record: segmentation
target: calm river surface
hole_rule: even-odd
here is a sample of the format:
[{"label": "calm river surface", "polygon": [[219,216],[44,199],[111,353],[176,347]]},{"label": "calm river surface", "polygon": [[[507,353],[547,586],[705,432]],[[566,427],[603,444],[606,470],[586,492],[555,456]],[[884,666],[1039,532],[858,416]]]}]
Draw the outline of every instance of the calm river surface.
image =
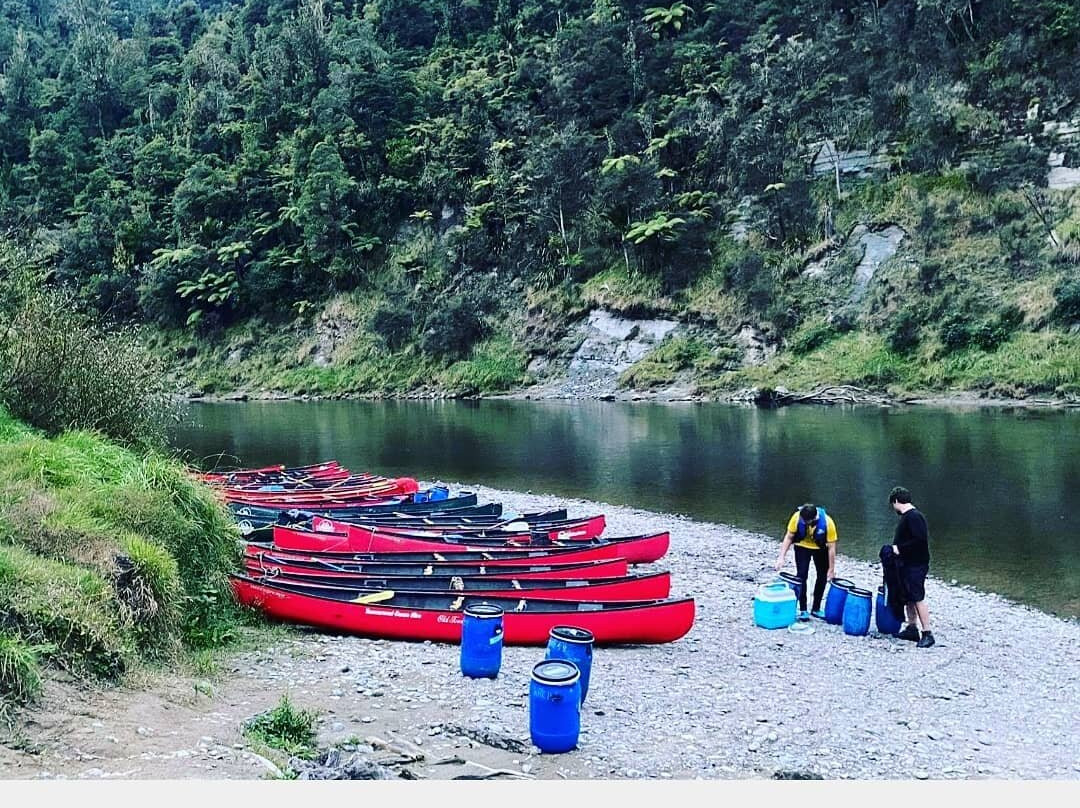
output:
[{"label": "calm river surface", "polygon": [[211,467],[221,451],[230,465],[307,464],[334,458],[353,469],[571,496],[688,515],[781,537],[786,518],[804,501],[822,504],[837,522],[842,552],[871,560],[892,534],[896,519],[886,501],[892,485],[906,485],[927,517],[931,529],[932,574],[989,590],[1061,615],[1080,616],[1080,415],[1041,411],[796,407],[772,410],[716,405],[492,400],[475,402],[253,402],[191,405],[188,424],[174,431],[174,444],[199,465]]}]

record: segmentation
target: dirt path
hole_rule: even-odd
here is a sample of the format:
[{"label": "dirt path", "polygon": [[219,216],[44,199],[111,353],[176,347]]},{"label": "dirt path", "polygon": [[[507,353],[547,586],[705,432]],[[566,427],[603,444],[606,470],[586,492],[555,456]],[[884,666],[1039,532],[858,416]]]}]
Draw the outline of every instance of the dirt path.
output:
[{"label": "dirt path", "polygon": [[[431,672],[423,681],[395,676],[392,660],[399,645],[356,638],[299,634],[265,650],[237,655],[214,680],[160,673],[137,685],[89,691],[59,677],[49,680],[40,706],[23,712],[12,736],[0,748],[0,778],[39,779],[257,779],[275,776],[287,758],[244,738],[241,725],[254,714],[273,707],[286,691],[297,706],[319,712],[319,745],[359,744],[361,751],[372,753],[364,738],[418,745],[426,758],[407,767],[420,777],[443,778],[485,772],[470,763],[435,763],[454,758],[540,777],[587,776],[589,772],[565,758],[541,758],[529,752],[527,726],[494,727],[468,723],[467,716],[447,709],[443,699],[424,695],[434,687],[452,686],[465,708],[491,703],[494,682],[465,680],[458,671],[457,647],[414,644],[406,646],[415,663]],[[457,730],[488,729],[493,742],[525,751],[510,751],[474,741]],[[521,713],[527,695],[509,707]],[[507,649],[507,656],[527,654],[523,649]]]}]

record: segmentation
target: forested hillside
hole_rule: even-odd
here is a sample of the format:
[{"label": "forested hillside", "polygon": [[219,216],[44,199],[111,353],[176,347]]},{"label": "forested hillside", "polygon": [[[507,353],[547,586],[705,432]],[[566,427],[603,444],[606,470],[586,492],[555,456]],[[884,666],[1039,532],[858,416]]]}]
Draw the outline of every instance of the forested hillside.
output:
[{"label": "forested hillside", "polygon": [[1080,393],[1080,198],[1080,70],[1080,5],[1074,0],[699,0],[662,5],[611,0],[185,0],[0,0],[0,231],[7,242],[32,247],[48,277],[112,320],[150,324],[153,342],[200,390],[275,389],[287,392],[401,392],[424,387],[483,392],[520,386],[539,367],[559,368],[573,351],[577,324],[592,309],[672,320],[679,328],[622,377],[623,385],[653,389],[681,380],[709,393],[760,384],[807,388],[826,381],[905,390],[982,389],[1004,394]]}]

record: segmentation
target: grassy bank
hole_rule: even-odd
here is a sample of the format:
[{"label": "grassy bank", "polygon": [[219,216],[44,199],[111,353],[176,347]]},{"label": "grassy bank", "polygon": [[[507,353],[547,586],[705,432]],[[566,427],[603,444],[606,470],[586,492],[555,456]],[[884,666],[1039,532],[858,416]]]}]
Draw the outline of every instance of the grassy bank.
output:
[{"label": "grassy bank", "polygon": [[783,354],[762,365],[701,379],[700,390],[706,394],[717,395],[749,387],[784,387],[791,390],[810,390],[831,384],[848,384],[898,395],[940,394],[960,392],[978,392],[1001,398],[1022,398],[1030,396],[1074,396],[1080,393],[1080,335],[1048,331],[1016,333],[993,351],[972,347],[942,357],[931,344],[907,355],[890,349],[881,335],[858,333],[841,335],[804,354]]},{"label": "grassy bank", "polygon": [[339,296],[313,316],[298,317],[279,324],[255,318],[224,330],[197,335],[188,330],[161,331],[152,335],[147,343],[156,356],[176,369],[183,388],[211,395],[237,392],[324,396],[346,395],[401,396],[415,391],[440,392],[461,395],[502,393],[525,384],[527,355],[512,337],[508,322],[492,323],[488,335],[455,356],[432,355],[415,339],[407,339],[399,344],[376,333],[372,320],[387,300],[377,295],[352,294]]},{"label": "grassy bank", "polygon": [[90,432],[66,432],[52,439],[0,412],[0,702],[7,706],[33,700],[39,690],[42,667],[53,666],[91,680],[115,681],[138,662],[176,660],[188,653],[222,646],[235,634],[237,615],[224,573],[238,560],[238,534],[210,490],[192,480],[182,465],[159,454],[131,451]]}]

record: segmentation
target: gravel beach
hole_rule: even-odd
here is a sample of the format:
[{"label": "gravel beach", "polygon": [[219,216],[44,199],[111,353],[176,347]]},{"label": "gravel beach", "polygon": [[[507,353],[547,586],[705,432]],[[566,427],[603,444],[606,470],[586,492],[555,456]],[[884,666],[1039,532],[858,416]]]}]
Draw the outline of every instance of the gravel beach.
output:
[{"label": "gravel beach", "polygon": [[[242,721],[274,704],[286,690],[297,704],[320,711],[319,742],[372,752],[365,739],[377,738],[424,754],[409,770],[422,778],[478,776],[485,766],[535,778],[710,778],[943,779],[988,778],[1080,779],[1080,624],[932,578],[926,585],[938,645],[929,649],[875,634],[855,638],[817,620],[812,636],[759,629],[752,622],[752,599],[758,585],[770,579],[778,540],[716,524],[604,504],[464,485],[486,501],[502,501],[508,510],[535,510],[563,503],[574,514],[606,513],[609,536],[671,530],[672,550],[661,562],[636,569],[670,569],[674,596],[693,596],[698,604],[695,626],[685,638],[668,645],[596,649],[579,750],[563,755],[541,755],[528,741],[528,691],[531,666],[542,658],[543,648],[507,647],[498,680],[467,680],[458,671],[458,646],[393,642],[295,631],[269,648],[235,655],[212,688],[176,681],[151,693],[124,688],[90,694],[49,686],[41,709],[28,711],[21,728],[30,745],[0,747],[0,777],[156,777],[259,778],[272,769],[241,736]],[[875,591],[881,577],[877,565],[840,556],[837,574]]]}]

